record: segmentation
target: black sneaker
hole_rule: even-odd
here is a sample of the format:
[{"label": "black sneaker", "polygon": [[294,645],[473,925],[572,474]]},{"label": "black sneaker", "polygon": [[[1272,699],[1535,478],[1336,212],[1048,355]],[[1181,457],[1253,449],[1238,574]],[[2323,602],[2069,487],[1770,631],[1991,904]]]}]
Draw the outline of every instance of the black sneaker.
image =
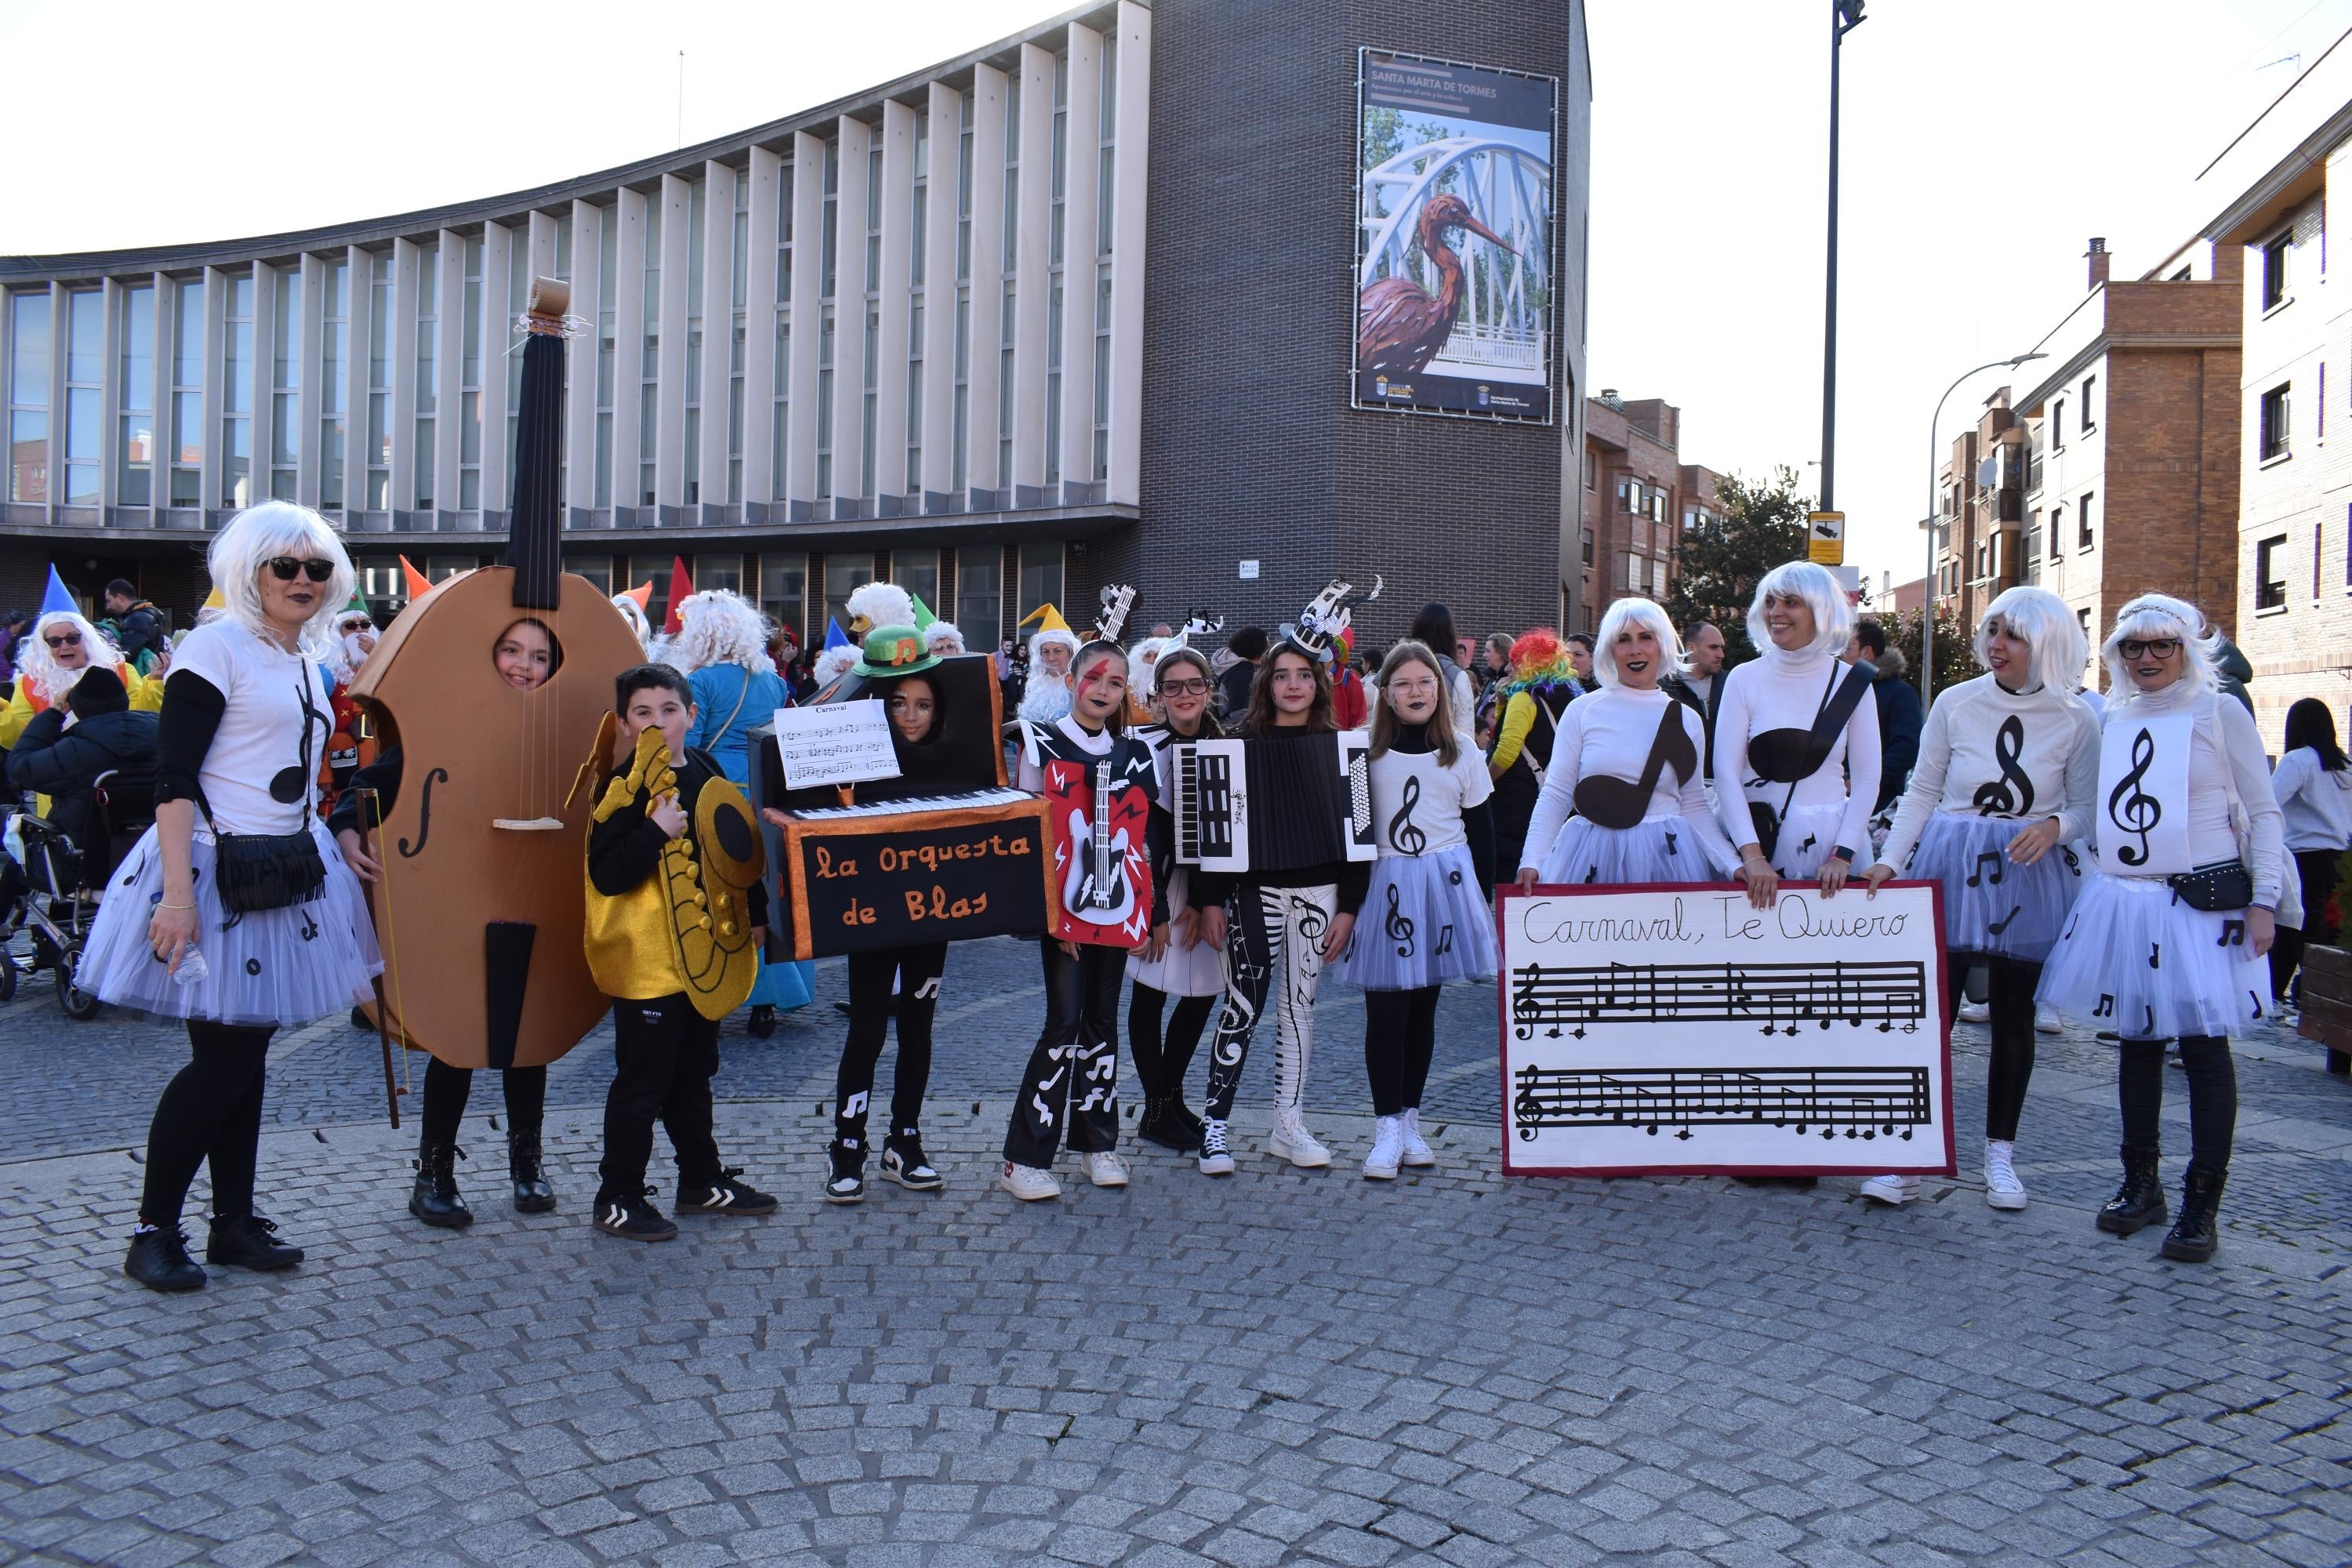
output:
[{"label": "black sneaker", "polygon": [[271,1272],[293,1267],[303,1261],[303,1249],[275,1240],[277,1225],[264,1217],[256,1215],[215,1218],[206,1250],[206,1262]]},{"label": "black sneaker", "polygon": [[705,1189],[696,1190],[682,1188],[675,1207],[677,1214],[724,1215],[753,1216],[772,1215],[779,1206],[777,1199],[735,1179],[742,1173],[740,1168],[724,1168],[717,1180]]},{"label": "black sneaker", "polygon": [[635,1195],[625,1197],[601,1192],[596,1202],[593,1223],[596,1229],[618,1238],[648,1243],[673,1240],[678,1233],[676,1225],[660,1214],[649,1200],[654,1189],[649,1186],[642,1188]]},{"label": "black sneaker", "polygon": [[880,1165],[884,1178],[908,1190],[922,1192],[940,1190],[944,1185],[944,1179],[929,1163],[924,1154],[918,1131],[908,1131],[894,1134],[886,1140]]},{"label": "black sneaker", "polygon": [[207,1281],[206,1274],[189,1256],[184,1233],[177,1226],[136,1233],[131,1238],[124,1266],[125,1274],[149,1289],[161,1292],[183,1292],[201,1289]]},{"label": "black sneaker", "polygon": [[862,1202],[866,1190],[863,1169],[866,1152],[861,1141],[854,1145],[837,1138],[828,1147],[829,1172],[822,1194],[826,1202],[837,1205],[851,1205]]}]

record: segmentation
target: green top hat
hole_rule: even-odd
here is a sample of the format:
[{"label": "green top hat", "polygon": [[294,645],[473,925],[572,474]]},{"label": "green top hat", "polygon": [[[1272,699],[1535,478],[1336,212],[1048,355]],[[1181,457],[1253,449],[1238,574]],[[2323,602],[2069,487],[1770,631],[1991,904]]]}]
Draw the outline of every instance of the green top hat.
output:
[{"label": "green top hat", "polygon": [[851,673],[866,679],[902,677],[926,671],[943,662],[940,656],[928,652],[922,634],[913,626],[899,625],[877,627],[866,633],[861,647],[862,657]]}]

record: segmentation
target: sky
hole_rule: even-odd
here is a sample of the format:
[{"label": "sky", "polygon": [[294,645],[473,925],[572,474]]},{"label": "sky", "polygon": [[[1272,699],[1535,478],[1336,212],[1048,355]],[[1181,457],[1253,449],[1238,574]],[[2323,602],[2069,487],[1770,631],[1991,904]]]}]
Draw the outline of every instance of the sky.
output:
[{"label": "sky", "polygon": [[[669,0],[658,6],[592,0],[558,8],[412,0],[392,8],[255,1],[219,14],[139,0],[107,6],[100,47],[89,9],[42,0],[0,0],[0,58],[52,65],[10,70],[0,124],[0,254],[81,250],[256,235],[392,214],[548,184],[742,130],[894,79],[1003,37],[1060,8],[1059,0],[776,0],[760,5]],[[1837,503],[1849,515],[1850,563],[1902,583],[1923,574],[1934,401],[1961,370],[2030,349],[2082,298],[2087,237],[2107,237],[2116,278],[2137,277],[2189,237],[2221,204],[2190,182],[2229,139],[2352,24],[2352,0],[2053,0],[1998,13],[1941,0],[1868,0],[1868,19],[1844,41]],[[1826,0],[1586,0],[1593,58],[1590,389],[1664,398],[1682,408],[1684,460],[1753,474],[1785,462],[1818,484],[1828,51]],[[1988,372],[1951,396],[1936,452],[2003,378]],[[363,142],[338,130],[324,106],[358,94],[374,104]]]}]

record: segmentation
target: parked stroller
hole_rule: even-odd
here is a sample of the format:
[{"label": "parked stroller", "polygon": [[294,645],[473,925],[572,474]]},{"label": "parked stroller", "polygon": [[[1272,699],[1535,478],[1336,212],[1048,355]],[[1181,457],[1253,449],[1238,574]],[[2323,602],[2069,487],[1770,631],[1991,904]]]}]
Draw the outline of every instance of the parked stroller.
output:
[{"label": "parked stroller", "polygon": [[102,1004],[77,984],[76,968],[97,909],[97,893],[154,819],[153,785],[126,782],[111,771],[100,774],[89,792],[90,806],[79,842],[47,818],[22,812],[12,820],[7,848],[0,848],[0,1003],[13,998],[20,973],[51,970],[61,1010],[78,1021],[95,1016]]}]

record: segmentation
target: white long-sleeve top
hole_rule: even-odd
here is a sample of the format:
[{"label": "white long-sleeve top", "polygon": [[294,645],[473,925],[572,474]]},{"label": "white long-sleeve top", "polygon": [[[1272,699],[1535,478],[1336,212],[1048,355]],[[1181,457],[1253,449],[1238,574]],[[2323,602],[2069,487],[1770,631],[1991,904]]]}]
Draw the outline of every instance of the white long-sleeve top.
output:
[{"label": "white long-sleeve top", "polygon": [[[2010,692],[1989,674],[1948,689],[1937,697],[1924,728],[1916,762],[1879,860],[1903,869],[1932,816],[1937,811],[2029,823],[2056,817],[2062,843],[2084,837],[2090,831],[2100,762],[2099,728],[2091,709],[2075,694],[2041,686],[2023,693]],[[2013,720],[2010,752],[2003,752],[2002,731]],[[2002,767],[2002,757],[2025,781],[2021,784]],[[2032,793],[2030,810],[2023,805],[2027,788]]]},{"label": "white long-sleeve top", "polygon": [[2352,770],[2331,772],[2325,768],[2315,749],[2302,746],[2282,756],[2273,776],[2273,794],[2283,812],[2284,848],[2289,854],[2322,850],[2342,851],[2352,845]]},{"label": "white long-sleeve top", "polygon": [[[1578,781],[1586,776],[1611,776],[1638,784],[1668,708],[1679,715],[1695,759],[1704,755],[1704,725],[1701,716],[1661,689],[1635,690],[1615,686],[1604,686],[1570,704],[1559,721],[1549,764],[1530,821],[1520,867],[1540,868],[1574,809],[1573,795]],[[1706,858],[1727,876],[1738,866],[1738,855],[1706,799],[1702,769],[1695,767],[1691,778],[1679,778],[1670,764],[1662,770],[1644,809],[1644,822],[1678,816],[1688,823]]]},{"label": "white long-sleeve top", "polygon": [[1868,849],[1868,821],[1880,786],[1882,755],[1875,700],[1867,690],[1821,765],[1794,786],[1760,780],[1748,767],[1748,746],[1752,736],[1780,729],[1809,731],[1832,688],[1832,671],[1842,683],[1849,668],[1815,650],[1792,656],[1775,649],[1728,672],[1716,727],[1714,766],[1721,822],[1734,846],[1755,842],[1758,835],[1747,805],[1765,802],[1783,816],[1843,806],[1836,846],[1860,856]]},{"label": "white long-sleeve top", "polygon": [[[2243,858],[2251,870],[2256,905],[2276,910],[2284,875],[2284,816],[2273,790],[2263,743],[2252,717],[2241,702],[2210,690],[2191,690],[2184,679],[2158,691],[2110,700],[2104,717],[2103,730],[2167,714],[2194,714],[2188,774],[2188,830],[2192,865],[2202,866]],[[2230,813],[2232,791],[2247,818],[2250,843],[2242,849]]]}]

